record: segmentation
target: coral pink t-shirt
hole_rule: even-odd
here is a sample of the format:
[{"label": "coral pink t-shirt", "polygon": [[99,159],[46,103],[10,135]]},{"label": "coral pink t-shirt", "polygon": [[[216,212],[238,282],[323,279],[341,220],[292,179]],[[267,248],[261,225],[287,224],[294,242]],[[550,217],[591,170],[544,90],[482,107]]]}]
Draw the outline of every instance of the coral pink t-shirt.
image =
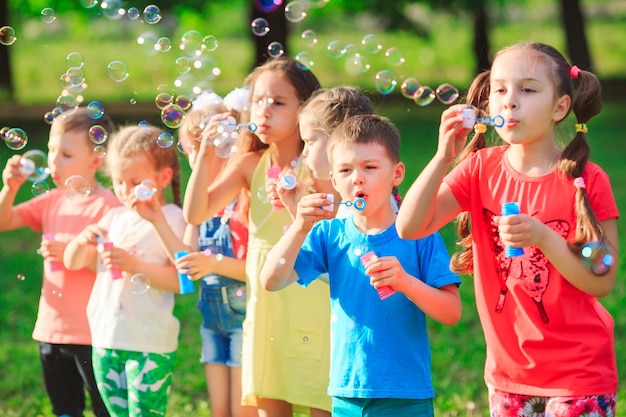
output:
[{"label": "coral pink t-shirt", "polygon": [[[56,344],[72,344],[91,345],[91,337],[86,312],[86,308],[95,279],[95,272],[85,269],[70,271],[63,267],[57,271],[52,271],[50,265],[45,263],[42,286],[37,318],[32,337],[38,341]],[[105,190],[81,200],[74,200],[67,198],[64,190],[54,189],[53,190],[16,206],[19,214],[25,223],[36,232],[42,230],[44,234],[53,232],[55,240],[68,243],[88,225],[95,223],[112,207],[121,205],[111,191]]]},{"label": "coral pink t-shirt", "polygon": [[[463,161],[449,173],[445,179],[463,210],[471,213],[475,291],[477,307],[484,332],[487,349],[485,376],[487,384],[505,392],[538,396],[564,396],[615,393],[617,388],[617,374],[614,344],[614,323],[612,317],[596,298],[581,291],[565,280],[536,247],[526,247],[522,257],[506,258],[492,218],[501,214],[502,202],[517,201],[521,211],[542,221],[569,241],[573,239],[576,224],[573,209],[576,190],[573,181],[555,171],[540,177],[526,177],[515,171],[506,158],[507,145],[480,150]],[[591,205],[600,221],[617,218],[619,214],[607,174],[598,165],[588,162],[583,173]]]}]

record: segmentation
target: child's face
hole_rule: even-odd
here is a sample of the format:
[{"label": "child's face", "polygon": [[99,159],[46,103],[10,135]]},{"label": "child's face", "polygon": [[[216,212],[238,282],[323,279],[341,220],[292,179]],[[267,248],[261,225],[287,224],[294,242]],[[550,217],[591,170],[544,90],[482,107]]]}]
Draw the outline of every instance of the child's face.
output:
[{"label": "child's face", "polygon": [[376,212],[381,208],[392,210],[389,202],[393,187],[399,185],[404,177],[404,166],[401,162],[395,163],[391,161],[382,145],[375,143],[353,145],[339,144],[332,149],[331,164],[331,178],[333,186],[340,194],[343,201],[353,201],[358,198],[363,198],[366,202],[366,208],[361,213],[366,216],[371,213]]},{"label": "child's face", "polygon": [[102,164],[103,160],[94,153],[94,146],[89,139],[86,131],[76,130],[64,132],[59,132],[53,128],[50,133],[48,144],[48,167],[50,171],[50,175],[56,187],[63,187],[66,179],[73,175],[79,175],[83,177],[92,185],[95,181],[95,174],[97,170]]},{"label": "child's face", "polygon": [[261,73],[254,84],[250,113],[251,122],[257,124],[257,129],[255,133],[264,144],[273,144],[286,140],[299,141],[298,116],[300,102],[295,89],[287,78],[270,71]]},{"label": "child's face", "polygon": [[134,188],[138,185],[147,180],[151,180],[158,190],[156,195],[152,198],[161,198],[161,189],[169,184],[169,180],[166,175],[164,177],[165,170],[159,171],[155,169],[154,164],[145,154],[137,153],[127,160],[111,153],[108,157],[108,165],[115,194],[120,201],[128,208],[132,209],[135,201]]},{"label": "child's face", "polygon": [[326,180],[330,180],[330,166],[327,155],[326,148],[329,136],[319,128],[319,123],[314,114],[310,113],[301,113],[299,123],[300,135],[305,144],[302,154],[305,164],[312,173],[315,178]]},{"label": "child's face", "polygon": [[504,126],[495,128],[502,139],[511,144],[547,143],[553,144],[554,138],[554,124],[566,116],[570,101],[569,96],[557,97],[554,83],[551,72],[551,65],[547,58],[540,53],[526,49],[514,49],[503,53],[496,58],[491,69],[489,104],[489,111],[491,116],[501,115],[505,121]]}]

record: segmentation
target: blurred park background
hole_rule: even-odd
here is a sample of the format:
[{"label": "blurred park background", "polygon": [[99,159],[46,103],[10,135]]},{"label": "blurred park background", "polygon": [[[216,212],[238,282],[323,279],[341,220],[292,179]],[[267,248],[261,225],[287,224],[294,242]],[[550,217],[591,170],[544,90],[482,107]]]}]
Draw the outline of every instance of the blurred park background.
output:
[{"label": "blurred park background", "polygon": [[[407,178],[400,191],[406,189],[435,151],[439,116],[447,104],[425,93],[447,83],[460,91],[459,102],[477,71],[488,67],[492,55],[503,46],[520,41],[538,41],[553,44],[581,68],[593,70],[602,81],[606,108],[589,123],[592,158],[610,174],[619,208],[626,211],[626,170],[623,163],[626,153],[621,138],[626,89],[626,0],[432,0],[428,1],[388,0],[296,0],[189,0],[142,2],[115,0],[0,0],[0,126],[23,128],[29,139],[24,149],[12,150],[0,143],[0,164],[2,169],[10,156],[31,149],[44,149],[49,127],[43,116],[58,109],[98,101],[118,124],[135,124],[144,119],[175,134],[175,129],[164,125],[154,98],[161,92],[192,99],[202,91],[212,90],[223,96],[240,85],[247,73],[259,62],[284,52],[315,73],[324,87],[342,84],[358,85],[368,93],[380,114],[390,117],[403,134],[403,159],[407,164]],[[10,417],[53,416],[43,387],[36,343],[31,338],[41,284],[42,262],[36,251],[41,236],[28,230],[0,233],[0,386],[0,415]],[[463,286],[464,316],[460,324],[449,328],[430,323],[433,358],[433,377],[438,397],[435,403],[437,416],[486,416],[486,391],[482,377],[484,343],[473,303],[471,277],[465,277]],[[176,313],[181,321],[180,345],[169,416],[210,416],[201,366],[198,361],[200,317],[195,308],[195,296],[178,296]],[[601,301],[615,317],[618,366],[622,371],[626,365],[626,320],[619,313],[626,300],[626,288],[623,282],[624,262],[620,259],[616,265],[620,271],[614,292]],[[401,85],[423,86],[421,100],[403,93]],[[626,415],[626,389],[620,385],[617,415]],[[449,225],[442,232],[450,250],[454,250],[455,234]],[[27,183],[20,192],[19,202],[34,197]],[[563,139],[571,138],[572,126],[564,126]],[[621,221],[619,227],[623,248],[626,232]]]}]

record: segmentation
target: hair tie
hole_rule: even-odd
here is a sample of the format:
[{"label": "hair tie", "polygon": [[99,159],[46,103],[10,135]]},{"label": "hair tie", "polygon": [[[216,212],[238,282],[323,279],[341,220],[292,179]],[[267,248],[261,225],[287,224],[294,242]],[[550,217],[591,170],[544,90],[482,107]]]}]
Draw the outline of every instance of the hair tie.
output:
[{"label": "hair tie", "polygon": [[570,67],[569,74],[570,78],[579,78],[579,75],[581,71],[580,68],[575,65],[574,65]]},{"label": "hair tie", "polygon": [[573,182],[575,187],[579,189],[585,189],[586,187],[585,182],[583,177],[576,177]]},{"label": "hair tie", "polygon": [[584,123],[577,123],[576,125],[575,123],[575,128],[576,132],[587,133],[588,131],[587,125]]},{"label": "hair tie", "polygon": [[487,131],[487,127],[486,124],[481,123],[477,123],[474,125],[474,129],[475,133],[479,134],[483,134]]}]

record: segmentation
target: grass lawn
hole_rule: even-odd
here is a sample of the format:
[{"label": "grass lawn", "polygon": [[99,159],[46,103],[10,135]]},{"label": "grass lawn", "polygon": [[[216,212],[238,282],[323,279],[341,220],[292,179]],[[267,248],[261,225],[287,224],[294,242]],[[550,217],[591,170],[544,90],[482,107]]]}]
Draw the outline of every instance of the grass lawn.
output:
[{"label": "grass lawn", "polygon": [[[4,369],[0,376],[0,415],[8,417],[39,416],[52,417],[49,401],[44,392],[36,343],[30,337],[36,313],[41,281],[42,265],[41,259],[36,253],[40,236],[28,230],[0,233],[0,291],[3,301],[0,305],[0,315],[3,319],[0,332],[0,369]],[[433,357],[433,379],[438,396],[435,402],[437,416],[486,416],[486,391],[482,377],[484,354],[484,341],[473,303],[472,278],[466,277],[461,289],[465,309],[461,322],[451,328],[430,322],[430,335]],[[198,333],[200,317],[195,308],[196,295],[177,296],[176,314],[182,323],[178,359],[168,416],[179,417],[191,415],[199,417],[210,416],[202,368],[198,361],[200,341]],[[407,178],[400,188],[404,192],[435,150],[439,115],[444,106],[437,104],[424,108],[383,97],[375,100],[379,113],[390,117],[400,129],[403,137],[403,159],[407,165]],[[618,133],[621,122],[621,103],[606,104],[602,113],[589,123],[592,159],[604,167],[611,177],[618,205],[623,211],[626,207],[626,172],[623,165],[624,153]],[[619,369],[626,367],[626,341],[621,337],[626,331],[626,318],[618,313],[626,301],[626,289],[623,280],[618,279],[613,292],[602,301],[615,318],[616,349]],[[619,398],[617,415],[626,415],[626,389],[622,387]],[[447,226],[442,232],[450,250],[454,247],[454,234],[451,226]],[[7,158],[12,154],[5,146],[0,151],[0,164],[4,167]],[[20,192],[19,201],[32,198],[26,186]],[[621,221],[619,229],[622,242],[626,242],[626,231]],[[624,261],[620,260],[617,266],[622,277],[624,270]]]},{"label": "grass lawn", "polygon": [[[16,100],[10,103],[0,94],[0,126],[22,127],[31,138],[27,149],[44,147],[49,126],[43,122],[43,114],[51,109],[62,90],[58,79],[67,69],[65,57],[74,50],[83,54],[88,87],[83,94],[85,102],[100,100],[117,123],[135,123],[146,118],[156,124],[160,123],[158,110],[151,102],[157,94],[157,85],[164,83],[172,86],[178,75],[174,62],[181,52],[176,49],[184,31],[191,29],[218,36],[221,45],[212,55],[222,71],[214,86],[217,93],[224,94],[240,84],[251,65],[251,50],[245,11],[238,2],[227,3],[211,4],[208,15],[183,15],[176,21],[166,19],[159,25],[108,24],[102,19],[59,16],[55,25],[44,25],[38,20],[16,24],[19,39],[10,49],[15,78]],[[390,32],[383,33],[375,28],[375,19],[353,19],[337,14],[326,16],[321,8],[319,18],[292,25],[291,56],[302,50],[309,50],[315,61],[314,71],[324,87],[345,83],[359,85],[368,91],[375,91],[375,73],[388,65],[383,54],[367,56],[372,68],[364,74],[348,75],[343,61],[331,59],[324,48],[333,40],[359,45],[364,34],[378,33],[384,48],[394,46],[403,51],[406,63],[394,69],[399,83],[406,78],[415,77],[435,89],[439,83],[448,82],[462,89],[468,85],[473,72],[469,17],[426,13],[424,22],[431,29],[429,39]],[[31,338],[41,286],[42,260],[36,253],[41,236],[27,229],[0,233],[0,370],[0,417],[53,417],[43,385],[37,345]],[[482,376],[485,346],[474,305],[472,278],[465,277],[461,290],[464,306],[462,322],[450,328],[431,322],[429,328],[433,357],[433,378],[437,395],[435,403],[437,416],[485,416],[487,395]],[[210,417],[202,367],[199,362],[199,334],[200,316],[195,308],[196,295],[177,296],[176,314],[181,323],[180,347],[168,415],[172,417]],[[436,102],[427,107],[419,107],[405,99],[377,94],[372,96],[379,113],[390,117],[403,134],[402,156],[407,166],[407,176],[400,189],[403,194],[436,149],[438,122],[443,106]],[[533,9],[516,8],[511,2],[493,2],[492,52],[507,44],[528,39],[550,43],[565,52],[563,31],[555,23],[555,4],[532,0]],[[602,113],[589,123],[592,160],[600,164],[610,175],[618,205],[622,211],[626,210],[626,152],[621,139],[624,102],[607,103]],[[588,20],[587,33],[596,71],[602,80],[625,78],[623,62],[626,54],[622,15],[616,11]],[[623,258],[617,261],[618,279],[612,293],[601,301],[615,317],[616,350],[619,370],[626,369],[626,317],[619,314],[626,302],[626,285],[622,279],[626,268]],[[147,31],[170,38],[174,47],[170,53],[145,54],[137,49],[136,37]],[[106,66],[113,59],[128,63],[130,77],[124,82],[114,82],[107,75]],[[299,35],[304,29],[315,29],[319,41],[315,46],[304,46]],[[455,236],[450,224],[441,231],[450,251],[454,249]],[[626,415],[626,388],[622,386],[618,394],[618,415]],[[0,142],[0,169],[13,153]],[[619,222],[618,226],[623,248],[626,243],[625,222]],[[19,202],[33,197],[25,185],[18,196]],[[623,100],[623,85],[608,93]],[[598,6],[603,2],[585,0],[583,4]],[[514,9],[518,13],[514,19],[506,14]],[[41,106],[34,111],[25,106],[34,104]],[[198,78],[207,77],[206,73],[197,71]],[[183,173],[185,184],[188,170]],[[568,132],[573,132],[573,120]]]}]

